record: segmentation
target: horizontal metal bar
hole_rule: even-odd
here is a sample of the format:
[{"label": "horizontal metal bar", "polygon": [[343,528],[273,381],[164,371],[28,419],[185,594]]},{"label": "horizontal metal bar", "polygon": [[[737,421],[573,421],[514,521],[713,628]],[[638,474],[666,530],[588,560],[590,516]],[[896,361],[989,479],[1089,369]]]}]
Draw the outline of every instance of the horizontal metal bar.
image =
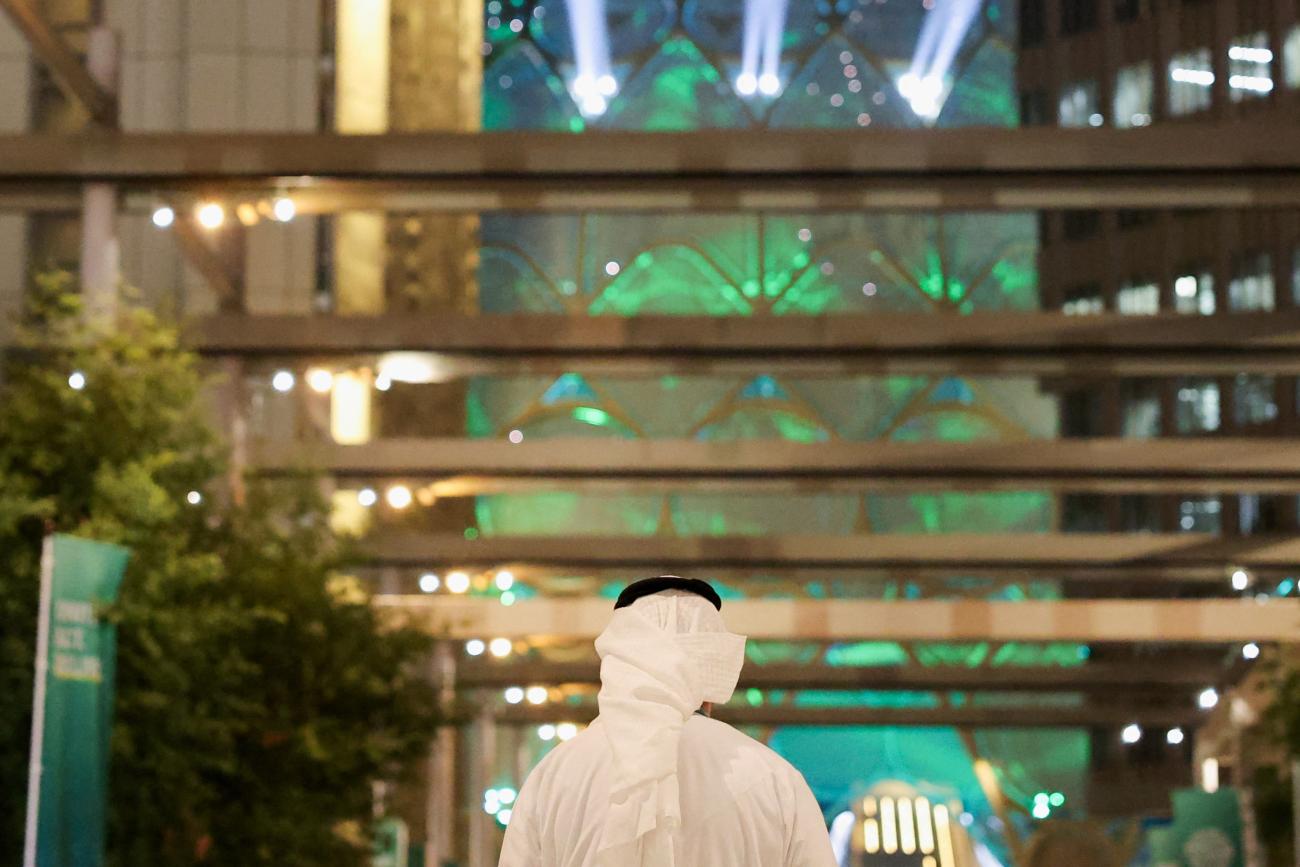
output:
[{"label": "horizontal metal bar", "polygon": [[[822,664],[747,664],[740,675],[739,688],[778,689],[1035,692],[1112,692],[1126,690],[1184,693],[1223,683],[1227,671],[1208,666],[1171,660],[1163,664],[1085,664],[1074,667],[1040,666],[961,667],[957,666],[834,666]],[[461,663],[457,671],[456,685],[469,688],[491,688],[540,684],[599,684],[599,661],[568,663],[525,661]]]},{"label": "horizontal metal bar", "polygon": [[264,440],[252,447],[251,463],[267,474],[313,467],[342,478],[428,480],[433,496],[446,497],[549,488],[574,490],[574,483],[585,483],[587,492],[713,490],[724,484],[732,492],[774,491],[796,493],[875,491],[884,483],[896,490],[927,489],[1044,490],[1187,493],[1193,490],[1300,493],[1300,439],[1038,440],[957,443],[736,441],[583,439],[552,439],[514,443],[504,440],[427,439],[386,439],[359,445]]},{"label": "horizontal metal bar", "polygon": [[[774,705],[749,706],[730,704],[713,708],[713,717],[736,726],[927,726],[985,728],[1115,728],[1136,722],[1155,728],[1175,727],[1193,728],[1203,721],[1203,715],[1191,709],[1160,707],[1142,709],[1096,704],[1077,707],[1029,707],[983,706],[899,708],[847,707],[824,708]],[[502,725],[525,726],[559,722],[590,723],[598,711],[593,703],[577,705],[558,705],[538,707],[517,706],[501,708],[494,720]]]},{"label": "horizontal metal bar", "polygon": [[619,209],[644,210],[939,208],[1282,206],[1300,202],[1300,136],[1292,125],[1178,126],[1127,130],[1003,129],[834,131],[708,131],[678,134],[609,132],[574,135],[538,132],[348,136],[317,134],[129,134],[90,137],[0,136],[0,183],[113,181],[129,187],[205,192],[250,183],[297,190],[308,206],[327,207],[310,199],[334,196],[329,208],[375,206],[376,201],[345,201],[347,191],[323,182],[390,182],[403,207],[532,210]]},{"label": "horizontal metal bar", "polygon": [[616,568],[697,572],[718,568],[854,570],[875,569],[904,576],[927,572],[957,575],[1088,577],[1145,577],[1190,580],[1198,576],[1227,582],[1234,568],[1243,567],[1261,574],[1294,572],[1300,560],[1300,537],[1258,536],[1226,539],[1199,534],[871,534],[847,536],[655,537],[489,537],[474,540],[426,533],[390,532],[373,534],[361,544],[366,562],[423,567],[560,567],[579,570]]},{"label": "horizontal metal bar", "polygon": [[[834,641],[970,641],[1202,643],[1294,642],[1300,634],[1300,601],[1288,600],[1231,600],[1090,600],[994,602],[984,601],[728,600],[722,609],[729,628],[755,639]],[[607,599],[532,599],[505,606],[494,599],[451,596],[376,596],[373,603],[392,621],[412,624],[439,636],[455,639],[502,637],[533,640],[550,637],[593,641],[609,622],[611,605]]]}]

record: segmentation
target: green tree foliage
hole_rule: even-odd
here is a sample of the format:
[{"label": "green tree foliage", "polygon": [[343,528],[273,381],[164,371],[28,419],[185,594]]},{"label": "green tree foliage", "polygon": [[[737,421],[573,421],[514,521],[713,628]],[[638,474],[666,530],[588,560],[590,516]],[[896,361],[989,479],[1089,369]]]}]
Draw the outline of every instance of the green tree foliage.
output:
[{"label": "green tree foliage", "polygon": [[[21,850],[40,536],[48,529],[124,544],[134,551],[118,604],[109,614],[119,625],[117,701],[110,776],[110,862],[116,865],[351,865],[365,862],[357,832],[371,821],[371,781],[398,777],[425,750],[435,722],[435,700],[422,674],[428,640],[413,631],[383,629],[363,595],[337,593],[346,552],[329,528],[325,504],[310,479],[270,486],[251,483],[243,503],[234,504],[220,492],[228,467],[203,403],[204,381],[197,358],[180,347],[176,331],[142,309],[129,309],[110,326],[87,324],[65,278],[48,278],[30,305],[17,350],[8,357],[0,381],[0,865],[17,864]],[[84,389],[68,386],[74,370],[85,376]]]}]

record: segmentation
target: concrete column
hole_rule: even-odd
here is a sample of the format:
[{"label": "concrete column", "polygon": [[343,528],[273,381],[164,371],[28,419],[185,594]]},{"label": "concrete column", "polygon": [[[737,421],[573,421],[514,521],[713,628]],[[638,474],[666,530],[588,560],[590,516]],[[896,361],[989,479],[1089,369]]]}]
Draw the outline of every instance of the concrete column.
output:
[{"label": "concrete column", "polygon": [[492,781],[495,768],[497,728],[494,711],[490,705],[484,705],[474,723],[475,760],[471,769],[469,786],[470,830],[468,853],[468,867],[494,867],[497,853],[493,844],[495,819],[483,810],[479,800]]},{"label": "concrete column", "polygon": [[[119,275],[119,257],[115,223],[117,207],[116,189],[112,185],[97,183],[85,185],[83,192],[81,263],[81,286],[87,315],[96,318],[111,318],[116,312]],[[115,35],[107,27],[97,27],[89,33],[87,64],[90,75],[110,93],[117,93],[118,47]]]},{"label": "concrete column", "polygon": [[[449,724],[441,727],[431,745],[428,760],[425,808],[426,820],[425,867],[439,867],[454,858],[455,779],[456,729]],[[438,690],[440,706],[444,714],[449,715],[454,706],[456,665],[452,642],[442,641],[436,645],[431,664],[431,677]]]}]

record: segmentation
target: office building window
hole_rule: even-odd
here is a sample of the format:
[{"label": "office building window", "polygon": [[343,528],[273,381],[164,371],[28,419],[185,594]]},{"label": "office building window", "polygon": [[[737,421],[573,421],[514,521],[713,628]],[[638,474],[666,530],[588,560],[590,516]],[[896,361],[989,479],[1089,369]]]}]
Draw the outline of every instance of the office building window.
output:
[{"label": "office building window", "polygon": [[1180,116],[1208,110],[1211,106],[1215,79],[1210,48],[1200,48],[1175,55],[1170,59],[1169,67],[1168,108],[1171,116]]},{"label": "office building window", "polygon": [[1061,397],[1061,426],[1062,436],[1066,438],[1094,437],[1101,435],[1101,418],[1100,397],[1094,389],[1083,388],[1066,391]]},{"label": "office building window", "polygon": [[1116,214],[1118,227],[1122,230],[1134,229],[1155,222],[1158,212],[1151,209],[1119,209]]},{"label": "office building window", "polygon": [[1222,527],[1222,505],[1217,496],[1182,500],[1179,507],[1179,529],[1185,532],[1220,534]]},{"label": "office building window", "polygon": [[1061,0],[1061,34],[1068,36],[1091,30],[1097,26],[1098,18],[1098,0]]},{"label": "office building window", "polygon": [[1146,439],[1159,437],[1161,433],[1161,406],[1159,385],[1152,381],[1129,381],[1123,383],[1121,387],[1122,417],[1121,422],[1123,437]]},{"label": "office building window", "polygon": [[1283,54],[1284,80],[1288,88],[1300,88],[1300,25],[1296,25],[1290,30],[1283,43]]},{"label": "office building window", "polygon": [[1120,497],[1120,515],[1121,531],[1126,532],[1158,532],[1160,528],[1160,512],[1157,498],[1147,495],[1125,495]]},{"label": "office building window", "polygon": [[1228,286],[1229,306],[1231,311],[1257,311],[1274,309],[1274,282],[1271,258],[1268,254],[1249,254],[1236,258],[1233,265],[1232,278]]},{"label": "office building window", "polygon": [[1095,81],[1084,81],[1066,85],[1063,89],[1060,96],[1058,111],[1058,124],[1063,127],[1098,127],[1104,123],[1104,118],[1099,110],[1097,85]]},{"label": "office building window", "polygon": [[1064,212],[1062,229],[1064,238],[1070,241],[1077,241],[1095,236],[1100,231],[1101,223],[1101,216],[1100,211],[1095,210],[1079,209]]},{"label": "office building window", "polygon": [[1212,315],[1216,308],[1212,274],[1205,271],[1194,271],[1177,277],[1174,284],[1175,308],[1179,313],[1189,314]]},{"label": "office building window", "polygon": [[1257,374],[1238,374],[1234,383],[1234,420],[1236,424],[1244,426],[1265,424],[1276,419],[1278,415],[1278,408],[1275,397],[1276,391],[1275,377],[1271,375]]},{"label": "office building window", "polygon": [[1105,499],[1101,495],[1066,493],[1061,496],[1061,527],[1063,532],[1072,533],[1103,533],[1107,531]]},{"label": "office building window", "polygon": [[1099,285],[1095,283],[1088,283],[1066,290],[1062,311],[1065,315],[1090,315],[1099,314],[1104,311],[1104,304]]},{"label": "office building window", "polygon": [[1300,247],[1294,251],[1292,258],[1292,297],[1297,306],[1300,306]]},{"label": "office building window", "polygon": [[1020,107],[1021,125],[1026,126],[1041,126],[1049,124],[1048,101],[1046,93],[1041,90],[1022,91],[1020,98]]},{"label": "office building window", "polygon": [[1159,288],[1157,284],[1146,281],[1134,281],[1121,287],[1117,295],[1117,306],[1119,313],[1127,315],[1152,315],[1159,312]]},{"label": "office building window", "polygon": [[1233,102],[1241,102],[1248,99],[1264,97],[1272,91],[1274,84],[1272,74],[1273,52],[1269,49],[1268,33],[1262,31],[1235,39],[1229,49],[1229,91]]},{"label": "office building window", "polygon": [[1211,379],[1185,379],[1179,381],[1176,405],[1176,424],[1179,434],[1187,434],[1214,431],[1220,428],[1220,412],[1219,389],[1217,383]]},{"label": "office building window", "polygon": [[1261,496],[1257,494],[1240,494],[1238,500],[1239,530],[1242,535],[1275,532],[1281,529],[1280,511],[1278,498],[1271,496]]},{"label": "office building window", "polygon": [[1116,78],[1112,116],[1115,125],[1120,128],[1141,127],[1151,123],[1153,109],[1152,104],[1154,88],[1152,66],[1148,61],[1119,69]]}]

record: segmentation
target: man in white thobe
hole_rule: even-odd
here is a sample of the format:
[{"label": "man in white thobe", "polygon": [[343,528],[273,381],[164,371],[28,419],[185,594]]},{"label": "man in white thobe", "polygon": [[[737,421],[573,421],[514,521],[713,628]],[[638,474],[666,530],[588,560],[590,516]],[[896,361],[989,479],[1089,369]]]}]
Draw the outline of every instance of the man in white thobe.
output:
[{"label": "man in white thobe", "polygon": [[702,581],[666,576],[633,583],[620,594],[611,621],[594,645],[601,659],[599,714],[591,726],[547,755],[529,775],[512,810],[499,867],[836,867],[822,813],[801,774],[769,748],[709,716],[713,704],[726,702],[734,691],[744,659],[744,637],[727,632],[720,614],[721,601],[713,587]]}]

